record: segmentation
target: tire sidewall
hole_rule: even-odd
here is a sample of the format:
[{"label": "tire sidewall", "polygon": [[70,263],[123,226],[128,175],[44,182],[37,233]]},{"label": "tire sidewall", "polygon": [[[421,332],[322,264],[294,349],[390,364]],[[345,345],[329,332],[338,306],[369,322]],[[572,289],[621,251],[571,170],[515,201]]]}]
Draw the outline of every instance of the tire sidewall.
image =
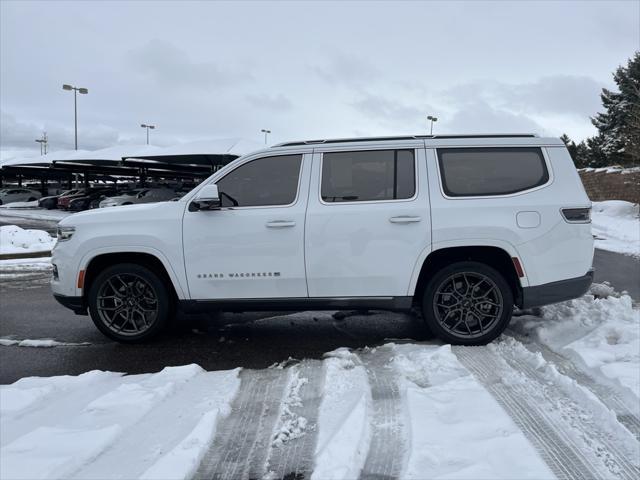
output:
[{"label": "tire sidewall", "polygon": [[[495,269],[483,263],[471,261],[463,261],[454,263],[438,271],[427,283],[423,292],[422,305],[423,318],[429,329],[442,340],[455,345],[487,345],[501,334],[510,322],[513,310],[513,292],[502,274]],[[435,292],[439,285],[449,276],[461,272],[475,272],[489,277],[496,285],[502,295],[503,303],[503,308],[501,316],[491,330],[482,336],[471,338],[458,337],[453,335],[440,325],[433,311],[433,304]]]},{"label": "tire sidewall", "polygon": [[[171,313],[171,305],[169,291],[165,283],[154,272],[147,268],[137,264],[124,263],[111,266],[100,272],[93,282],[88,293],[88,306],[91,318],[96,326],[105,336],[122,343],[139,343],[151,339],[165,329]],[[110,330],[107,326],[103,324],[97,309],[97,297],[101,287],[107,279],[115,274],[131,273],[139,276],[149,283],[156,292],[158,304],[158,314],[156,320],[152,326],[143,332],[137,335],[120,335]]]}]

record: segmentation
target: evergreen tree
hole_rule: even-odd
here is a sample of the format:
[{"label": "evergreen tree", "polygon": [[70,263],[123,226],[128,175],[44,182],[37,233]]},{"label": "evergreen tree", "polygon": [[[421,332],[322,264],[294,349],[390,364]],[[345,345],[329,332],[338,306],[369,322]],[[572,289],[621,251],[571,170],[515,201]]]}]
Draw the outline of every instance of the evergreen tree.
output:
[{"label": "evergreen tree", "polygon": [[588,151],[586,159],[586,166],[594,168],[603,167],[614,164],[606,154],[603,146],[605,142],[604,136],[600,134],[594,137],[591,137],[586,140],[586,144]]},{"label": "evergreen tree", "polygon": [[585,141],[581,141],[580,143],[576,145],[575,154],[575,158],[574,163],[576,166],[576,168],[584,168],[589,167],[589,162],[590,151]]},{"label": "evergreen tree", "polygon": [[627,66],[620,66],[614,74],[614,79],[619,91],[615,92],[603,87],[601,95],[602,103],[605,111],[597,114],[592,118],[592,122],[599,132],[598,136],[588,141],[591,151],[590,160],[599,163],[603,161],[607,164],[631,165],[640,163],[640,52],[636,52],[634,56],[629,60]]},{"label": "evergreen tree", "polygon": [[560,136],[560,138],[566,146],[569,153],[576,167],[578,167],[577,148],[576,144],[571,139],[566,133],[565,133]]}]

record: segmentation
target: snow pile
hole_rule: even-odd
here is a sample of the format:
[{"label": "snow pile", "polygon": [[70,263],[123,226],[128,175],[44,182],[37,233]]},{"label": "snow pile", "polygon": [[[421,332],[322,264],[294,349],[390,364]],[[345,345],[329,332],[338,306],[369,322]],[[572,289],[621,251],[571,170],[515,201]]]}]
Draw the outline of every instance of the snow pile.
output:
[{"label": "snow pile", "polygon": [[291,377],[286,389],[287,392],[281,406],[280,423],[278,431],[274,435],[272,446],[279,447],[290,440],[301,437],[304,434],[307,427],[307,419],[295,413],[292,408],[302,406],[302,400],[300,396],[300,390],[308,381],[308,379],[301,377],[298,369],[295,367],[291,374]]},{"label": "snow pile", "polygon": [[195,364],[181,367],[168,367],[156,374],[124,376],[120,374],[94,371],[75,377],[27,378],[8,386],[0,386],[0,403],[2,407],[0,427],[0,478],[13,479],[56,478],[186,478],[192,475],[210,444],[218,417],[229,412],[229,404],[239,386],[238,371],[205,372]]},{"label": "snow pile", "polygon": [[640,257],[640,222],[639,205],[619,200],[610,200],[592,203],[592,230],[596,238],[596,247],[603,249]]},{"label": "snow pile", "polygon": [[46,231],[29,229],[25,230],[18,226],[14,225],[9,225],[5,226],[0,226],[0,254],[9,254],[35,252],[50,251],[56,243],[56,239],[50,236]]},{"label": "snow pile", "polygon": [[532,479],[555,478],[539,456],[530,454],[532,447],[522,433],[493,398],[459,362],[449,346],[429,346],[405,344],[395,345],[396,355],[393,364],[400,378],[400,384],[405,400],[409,426],[420,426],[409,430],[411,450],[403,478],[410,479],[439,478],[464,478],[468,479],[489,478],[528,478]]},{"label": "snow pile", "polygon": [[37,208],[38,206],[38,202],[36,199],[35,201],[27,202],[14,202],[2,205],[0,208],[10,209],[13,208]]},{"label": "snow pile", "polygon": [[567,302],[543,307],[543,318],[525,316],[513,319],[510,328],[521,333],[533,335],[535,339],[556,352],[569,357],[589,374],[604,381],[612,382],[622,390],[632,394],[637,402],[640,397],[640,311],[633,308],[632,300],[628,295],[616,296],[609,295],[605,298],[601,298],[604,291],[598,284],[592,294]]},{"label": "snow pile", "polygon": [[312,480],[336,479],[349,479],[358,478],[366,458],[371,436],[367,407],[372,402],[365,368],[360,365],[357,356],[346,349],[340,349],[328,354],[325,360],[325,388],[319,414],[315,469],[312,475]]},{"label": "snow pile", "polygon": [[28,339],[20,340],[9,338],[0,338],[0,345],[5,346],[33,347],[38,348],[49,348],[59,346],[87,346],[92,344],[85,342],[76,343],[70,342],[61,342],[51,339]]}]

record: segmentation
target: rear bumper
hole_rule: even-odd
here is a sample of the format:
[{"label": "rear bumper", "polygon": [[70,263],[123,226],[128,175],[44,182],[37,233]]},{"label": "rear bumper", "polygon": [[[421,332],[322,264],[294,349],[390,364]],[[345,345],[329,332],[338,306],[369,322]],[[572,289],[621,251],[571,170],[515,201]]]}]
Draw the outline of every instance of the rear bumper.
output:
[{"label": "rear bumper", "polygon": [[54,298],[62,305],[67,308],[68,308],[78,315],[87,315],[87,308],[83,298],[84,297],[68,296],[57,294],[53,294]]},{"label": "rear bumper", "polygon": [[536,286],[526,287],[522,288],[522,299],[520,308],[528,308],[546,305],[561,302],[580,297],[586,293],[593,281],[594,272],[592,268],[584,276],[558,281]]}]

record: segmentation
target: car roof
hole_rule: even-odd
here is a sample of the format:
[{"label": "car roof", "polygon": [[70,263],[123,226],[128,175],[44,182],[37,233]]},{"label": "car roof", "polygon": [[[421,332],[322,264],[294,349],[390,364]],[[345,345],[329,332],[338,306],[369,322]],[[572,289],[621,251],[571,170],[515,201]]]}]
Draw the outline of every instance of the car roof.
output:
[{"label": "car roof", "polygon": [[565,144],[558,138],[540,137],[532,133],[506,133],[504,134],[478,134],[456,135],[416,135],[344,138],[307,140],[280,143],[260,152],[266,152],[273,149],[292,150],[330,150],[348,148],[363,148],[372,147],[379,148],[386,145],[400,148],[404,145],[410,148],[424,146],[428,148],[444,147],[501,146],[561,146]]}]

